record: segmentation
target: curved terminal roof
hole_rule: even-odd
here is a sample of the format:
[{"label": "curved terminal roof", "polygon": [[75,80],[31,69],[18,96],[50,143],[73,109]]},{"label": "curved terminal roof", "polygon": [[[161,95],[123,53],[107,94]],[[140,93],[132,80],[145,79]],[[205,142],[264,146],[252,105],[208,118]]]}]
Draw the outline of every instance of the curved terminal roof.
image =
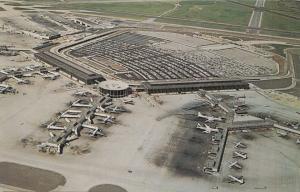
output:
[{"label": "curved terminal roof", "polygon": [[108,81],[103,81],[99,83],[99,88],[105,89],[108,90],[112,90],[116,91],[121,90],[125,90],[129,88],[129,85],[126,83],[121,81],[113,80],[106,80]]}]

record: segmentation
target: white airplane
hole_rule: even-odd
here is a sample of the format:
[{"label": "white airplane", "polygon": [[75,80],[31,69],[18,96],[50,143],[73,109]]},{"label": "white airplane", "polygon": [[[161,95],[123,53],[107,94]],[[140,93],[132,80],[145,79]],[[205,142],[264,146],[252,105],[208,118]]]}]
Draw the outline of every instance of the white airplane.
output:
[{"label": "white airplane", "polygon": [[49,132],[50,137],[51,139],[57,136],[55,135],[57,134],[55,134],[51,132]]},{"label": "white airplane", "polygon": [[216,117],[208,116],[204,115],[200,112],[198,112],[198,117],[206,119],[205,123],[206,122],[210,122],[219,121],[224,121],[225,119],[226,118]]},{"label": "white airplane", "polygon": [[113,104],[111,101],[109,101],[104,104],[105,107],[110,106]]},{"label": "white airplane", "polygon": [[4,88],[8,88],[10,86],[5,84],[0,84],[0,87]]},{"label": "white airplane", "polygon": [[27,66],[23,69],[25,69],[25,71],[33,71],[34,70],[31,66]]},{"label": "white airplane", "polygon": [[115,117],[112,116],[104,113],[97,113],[97,112],[93,114],[96,116],[107,118],[107,117],[110,118],[114,119]]},{"label": "white airplane", "polygon": [[3,70],[0,70],[0,73],[2,73],[6,75],[10,74],[9,73]]},{"label": "white airplane", "polygon": [[76,96],[87,96],[91,94],[90,92],[86,91],[79,91],[73,94]]},{"label": "white airplane", "polygon": [[233,183],[236,182],[242,184],[246,183],[245,182],[243,176],[238,176],[238,177],[230,175],[228,175],[229,180],[230,179],[229,183]]},{"label": "white airplane", "polygon": [[75,110],[69,109],[65,112],[67,112],[71,114],[78,114],[83,112],[80,110]]},{"label": "white airplane", "polygon": [[[82,124],[82,127],[85,128],[89,129],[90,130],[89,135],[93,137],[97,137],[98,135],[103,136],[104,136],[102,129],[101,129],[97,127],[85,124]],[[76,133],[75,131],[76,136],[78,133],[76,135]]]},{"label": "white airplane", "polygon": [[203,171],[207,174],[213,175],[215,172],[211,169],[213,168],[205,167],[204,166]]},{"label": "white airplane", "polygon": [[228,165],[229,168],[242,169],[242,165],[237,161],[233,161],[235,162],[229,162],[229,167]]},{"label": "white airplane", "polygon": [[53,74],[51,75],[57,78],[61,75],[60,74],[56,72],[52,71],[48,71],[48,73]]},{"label": "white airplane", "polygon": [[64,125],[63,127],[59,126],[56,125],[56,122],[53,122],[51,123],[47,126],[48,131],[49,130],[66,130],[67,129]]},{"label": "white airplane", "polygon": [[42,76],[44,79],[55,80],[60,76],[51,75],[47,74],[49,75],[45,74],[47,75]]},{"label": "white airplane", "polygon": [[104,107],[100,106],[98,106],[97,109],[98,109],[102,112],[106,112],[107,111]]},{"label": "white airplane", "polygon": [[134,105],[134,101],[131,99],[122,99],[122,102],[125,104],[129,104]]},{"label": "white airplane", "polygon": [[80,103],[81,99],[80,99],[76,101],[71,104],[72,107],[80,107],[89,108],[93,106],[90,104],[82,104]]},{"label": "white airplane", "polygon": [[200,129],[203,130],[204,133],[218,132],[220,131],[216,128],[217,129],[212,128],[206,124],[204,124],[205,126],[206,127],[202,126],[199,122],[196,127],[196,129]]},{"label": "white airplane", "polygon": [[125,110],[117,106],[113,107],[109,107],[105,108],[106,111],[110,113],[116,113],[125,112]]},{"label": "white airplane", "polygon": [[114,119],[116,118],[107,114],[101,113],[94,113],[94,115],[99,117],[104,118],[100,120],[102,120],[104,124],[109,123],[113,123],[113,119]]},{"label": "white airplane", "polygon": [[234,151],[233,154],[233,158],[238,158],[245,159],[249,158],[247,156],[247,153],[240,151]]},{"label": "white airplane", "polygon": [[17,71],[17,68],[13,67],[9,68],[6,68],[2,71],[5,71],[7,74]]},{"label": "white airplane", "polygon": [[48,150],[49,153],[55,153],[62,154],[64,145],[68,144],[68,143],[77,139],[78,139],[78,137],[73,135],[66,138],[66,139],[63,143],[59,143],[59,144],[51,142],[51,140],[55,137],[57,136],[51,132],[49,133],[51,138],[50,137],[50,141],[42,143],[38,145],[37,146],[40,151]]},{"label": "white airplane", "polygon": [[62,118],[80,118],[81,115],[79,114],[83,111],[75,110],[68,110],[64,112],[59,116]]},{"label": "white airplane", "polygon": [[33,77],[33,74],[31,73],[26,73],[28,74],[23,74],[23,77]]},{"label": "white airplane", "polygon": [[47,72],[50,74],[46,74],[41,72],[37,72],[35,73],[41,75],[42,78],[52,80],[56,80],[60,75],[58,73],[50,72],[51,71]]},{"label": "white airplane", "polygon": [[4,84],[0,84],[0,94],[3,94],[9,92],[15,92],[15,88],[14,90],[11,86]]},{"label": "white airplane", "polygon": [[27,71],[32,71],[37,68],[42,66],[35,64],[31,64],[33,65],[30,65],[23,68]]},{"label": "white airplane", "polygon": [[211,157],[215,158],[217,155],[217,153],[212,151],[208,151],[208,155]]},{"label": "white airplane", "polygon": [[243,143],[239,142],[234,142],[235,145],[234,148],[247,148],[247,145]]},{"label": "white airplane", "polygon": [[57,153],[61,154],[62,150],[61,144],[58,144],[47,142],[43,143],[42,143],[38,145],[37,144],[38,149],[42,151],[44,149],[49,149],[47,150],[51,153]]},{"label": "white airplane", "polygon": [[278,133],[279,137],[285,137],[289,134],[285,131],[283,131],[277,130],[277,135]]},{"label": "white airplane", "polygon": [[[92,137],[95,137],[99,135],[102,136],[104,136],[102,129],[99,128],[91,125],[86,124],[82,124],[81,127],[87,129],[91,130],[89,131],[89,135]],[[78,127],[74,130],[73,131],[76,136],[77,136],[81,135],[80,134],[78,130],[79,127]]]},{"label": "white airplane", "polygon": [[28,84],[31,82],[29,80],[25,80],[18,78],[14,76],[12,76],[10,77],[16,80],[18,84]]}]

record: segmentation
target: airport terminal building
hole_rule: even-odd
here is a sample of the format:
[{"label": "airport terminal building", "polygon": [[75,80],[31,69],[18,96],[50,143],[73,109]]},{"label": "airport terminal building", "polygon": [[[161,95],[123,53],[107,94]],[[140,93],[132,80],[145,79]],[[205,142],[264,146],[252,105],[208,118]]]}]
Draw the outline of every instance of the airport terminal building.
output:
[{"label": "airport terminal building", "polygon": [[110,97],[115,98],[119,98],[128,96],[130,93],[131,92],[130,89],[129,85],[126,83],[121,81],[111,80],[106,80],[108,81],[104,81],[100,82],[98,86],[100,93],[104,95],[108,94]]}]

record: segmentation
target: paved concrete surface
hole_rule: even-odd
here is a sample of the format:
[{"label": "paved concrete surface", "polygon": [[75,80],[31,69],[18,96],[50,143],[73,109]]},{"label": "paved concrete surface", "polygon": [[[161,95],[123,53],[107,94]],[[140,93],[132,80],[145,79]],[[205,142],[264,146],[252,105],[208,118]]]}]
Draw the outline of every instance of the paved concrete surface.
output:
[{"label": "paved concrete surface", "polygon": [[251,33],[259,33],[259,29],[261,26],[263,14],[263,11],[260,9],[264,7],[265,3],[266,0],[257,0],[255,4],[255,7],[252,13],[248,26],[248,31]]}]

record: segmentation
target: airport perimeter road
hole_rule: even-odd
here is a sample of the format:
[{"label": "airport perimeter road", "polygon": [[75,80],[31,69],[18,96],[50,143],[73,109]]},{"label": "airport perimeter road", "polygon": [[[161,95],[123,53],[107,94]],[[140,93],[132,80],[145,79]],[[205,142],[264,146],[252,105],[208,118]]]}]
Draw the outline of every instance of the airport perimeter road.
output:
[{"label": "airport perimeter road", "polygon": [[263,13],[262,9],[264,7],[265,3],[266,0],[257,0],[255,4],[255,8],[253,10],[248,26],[248,32],[253,33],[259,33],[259,29],[261,26],[262,19]]}]

